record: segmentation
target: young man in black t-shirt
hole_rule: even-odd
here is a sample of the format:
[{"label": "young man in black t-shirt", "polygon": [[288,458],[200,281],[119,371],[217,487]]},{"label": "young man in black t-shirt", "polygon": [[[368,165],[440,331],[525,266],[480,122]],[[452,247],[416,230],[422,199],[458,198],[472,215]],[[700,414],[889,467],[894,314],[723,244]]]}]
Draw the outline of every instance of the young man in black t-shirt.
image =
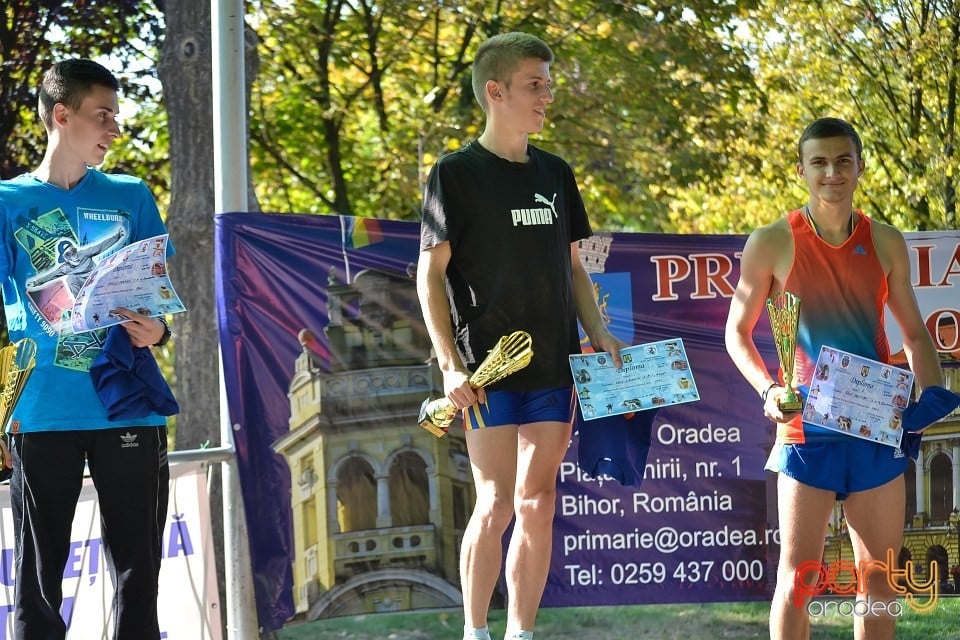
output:
[{"label": "young man in black t-shirt", "polygon": [[[510,33],[492,37],[479,47],[473,67],[473,91],[487,118],[479,139],[440,159],[432,169],[425,192],[417,285],[424,316],[443,377],[445,395],[462,412],[478,500],[462,540],[461,571],[465,615],[465,639],[489,640],[486,612],[501,570],[502,536],[513,517],[517,518],[507,552],[506,573],[508,600],[507,640],[530,640],[549,569],[558,467],[569,444],[574,403],[568,354],[579,353],[578,317],[596,351],[609,351],[619,367],[621,342],[606,329],[595,301],[593,285],[578,255],[576,242],[592,233],[572,170],[564,160],[528,144],[528,135],[542,130],[547,106],[553,102],[549,67],[554,55],[544,42],[530,34]],[[520,330],[531,333],[534,356],[529,366],[484,389],[473,389],[468,382],[471,373],[501,337]]]}]

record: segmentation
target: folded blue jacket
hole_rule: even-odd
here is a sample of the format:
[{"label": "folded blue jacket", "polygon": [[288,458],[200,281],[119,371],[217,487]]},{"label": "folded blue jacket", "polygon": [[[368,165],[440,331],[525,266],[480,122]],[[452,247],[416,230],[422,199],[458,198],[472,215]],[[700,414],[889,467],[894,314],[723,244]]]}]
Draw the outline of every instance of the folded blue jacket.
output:
[{"label": "folded blue jacket", "polygon": [[623,486],[641,487],[651,442],[652,426],[660,407],[657,407],[632,413],[585,421],[577,414],[577,421],[579,434],[578,449],[578,466],[592,478],[607,477],[615,479]]},{"label": "folded blue jacket", "polygon": [[153,413],[165,416],[179,414],[179,406],[160,369],[150,349],[146,347],[133,347],[126,330],[119,324],[109,328],[103,350],[94,360],[90,372],[96,392],[107,411],[107,417],[111,420],[117,420],[144,417]]},{"label": "folded blue jacket", "polygon": [[904,431],[901,447],[905,454],[915,460],[918,458],[922,435],[918,431],[945,417],[955,410],[960,404],[960,396],[949,390],[939,386],[930,386],[923,390],[917,402],[911,404],[904,410],[901,423]]}]

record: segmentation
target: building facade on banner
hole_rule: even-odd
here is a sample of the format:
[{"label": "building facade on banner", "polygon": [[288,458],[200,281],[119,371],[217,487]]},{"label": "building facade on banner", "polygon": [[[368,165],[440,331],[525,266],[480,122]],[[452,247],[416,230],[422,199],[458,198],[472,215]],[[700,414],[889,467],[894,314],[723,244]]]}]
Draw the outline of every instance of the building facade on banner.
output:
[{"label": "building facade on banner", "polygon": [[462,602],[458,574],[460,540],[475,499],[463,432],[455,423],[448,436],[439,439],[416,424],[422,400],[442,394],[442,384],[421,315],[413,279],[369,270],[358,273],[351,284],[331,282],[328,288],[329,324],[325,329],[328,351],[308,328],[299,333],[302,348],[289,384],[291,414],[288,433],[273,444],[274,450],[286,458],[292,475],[292,504],[295,547],[294,594],[297,614],[311,619],[389,611],[460,606]]},{"label": "building facade on banner", "polygon": [[[424,326],[412,273],[401,275],[368,269],[357,274],[349,284],[331,280],[327,287],[328,320],[322,338],[307,326],[298,335],[300,347],[288,385],[290,412],[288,431],[273,443],[273,450],[285,457],[291,473],[294,550],[294,599],[297,615],[309,620],[368,613],[461,606],[458,566],[460,543],[475,497],[463,434],[457,422],[445,438],[438,438],[416,425],[421,402],[442,395],[442,383]],[[927,583],[932,562],[937,568],[942,593],[960,590],[960,410],[926,430],[918,460],[906,473],[907,507],[903,546],[897,558],[901,566],[911,559],[916,582]],[[853,557],[841,503],[837,504],[829,526],[823,562],[851,561]],[[580,252],[591,274],[602,273],[610,251],[610,238],[598,235],[580,243]],[[955,351],[942,354],[947,387],[960,391],[960,362]],[[957,344],[955,326],[938,328],[953,334],[940,336],[940,344]],[[606,299],[599,294],[597,302],[607,322]],[[772,514],[777,500],[768,495],[768,508]],[[775,568],[774,553],[767,560]]]},{"label": "building facade on banner", "polygon": [[[931,566],[935,564],[940,593],[960,593],[960,409],[925,430],[917,462],[912,461],[905,475],[907,502],[903,545],[897,559],[902,570],[908,560],[913,562],[914,583],[925,584],[931,580]],[[828,530],[824,559],[826,563],[853,560],[853,552],[843,515],[842,503],[837,502]],[[960,391],[960,370],[956,361],[946,361],[944,367],[945,385],[953,391]]]}]

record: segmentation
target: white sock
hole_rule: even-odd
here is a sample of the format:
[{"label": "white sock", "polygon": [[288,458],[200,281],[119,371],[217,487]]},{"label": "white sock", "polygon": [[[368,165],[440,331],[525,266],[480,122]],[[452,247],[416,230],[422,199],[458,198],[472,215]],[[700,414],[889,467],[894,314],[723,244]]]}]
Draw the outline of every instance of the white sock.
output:
[{"label": "white sock", "polygon": [[464,627],[464,640],[492,640],[487,626],[479,628]]},{"label": "white sock", "polygon": [[517,631],[508,632],[506,636],[505,635],[505,640],[533,640],[534,636],[534,632],[532,631],[519,630]]}]

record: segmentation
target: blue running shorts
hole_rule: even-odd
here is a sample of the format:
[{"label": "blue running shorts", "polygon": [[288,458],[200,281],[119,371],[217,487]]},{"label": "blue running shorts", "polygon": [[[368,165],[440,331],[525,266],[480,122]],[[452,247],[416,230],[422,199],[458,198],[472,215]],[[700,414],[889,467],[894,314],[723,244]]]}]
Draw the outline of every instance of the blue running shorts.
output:
[{"label": "blue running shorts", "polygon": [[486,391],[486,403],[476,404],[466,408],[463,413],[465,430],[479,429],[499,426],[528,424],[542,422],[561,422],[568,423],[572,421],[575,406],[572,386],[559,387],[528,392],[494,391]]},{"label": "blue running shorts", "polygon": [[850,493],[864,491],[883,485],[905,472],[909,459],[899,448],[851,437],[840,441],[834,440],[811,442],[800,444],[775,444],[765,466],[766,470],[784,474],[806,485],[835,492],[839,501],[845,499]]}]

